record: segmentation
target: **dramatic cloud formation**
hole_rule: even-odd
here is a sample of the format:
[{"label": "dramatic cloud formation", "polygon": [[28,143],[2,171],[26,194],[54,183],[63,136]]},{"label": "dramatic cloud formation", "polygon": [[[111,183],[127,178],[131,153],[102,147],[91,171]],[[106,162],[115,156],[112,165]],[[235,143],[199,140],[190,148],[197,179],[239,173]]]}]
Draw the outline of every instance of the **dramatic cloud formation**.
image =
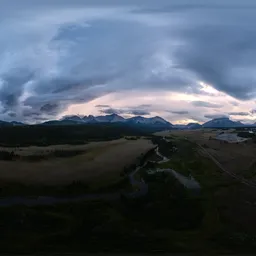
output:
[{"label": "dramatic cloud formation", "polygon": [[208,102],[202,101],[193,101],[192,104],[197,107],[201,107],[214,108],[221,108],[222,106],[223,105]]},{"label": "dramatic cloud formation", "polygon": [[219,114],[220,115],[216,114],[207,114],[209,115],[205,115],[204,117],[209,119],[224,118],[228,118],[228,116],[227,115],[223,115]]},{"label": "dramatic cloud formation", "polygon": [[96,105],[97,108],[100,108],[100,113],[107,114],[118,114],[127,116],[128,115],[132,115],[141,116],[150,115],[150,112],[146,109],[150,107],[150,105],[142,105],[130,107],[115,109],[117,108],[111,108],[111,106],[107,105]]},{"label": "dramatic cloud formation", "polygon": [[231,116],[248,116],[251,114],[247,112],[229,112],[228,114]]},{"label": "dramatic cloud formation", "polygon": [[100,104],[95,106],[97,108],[110,108],[110,105],[106,105],[102,104],[103,105]]},{"label": "dramatic cloud formation", "polygon": [[143,110],[134,110],[130,109],[132,110],[126,109],[117,109],[107,108],[109,109],[104,109],[100,110],[101,113],[108,114],[119,114],[124,115],[122,114],[136,115],[141,116],[148,115],[151,113]]},{"label": "dramatic cloud formation", "polygon": [[255,64],[256,54],[256,29],[254,25],[256,21],[256,4],[254,0],[211,0],[207,1],[195,0],[90,0],[86,1],[80,0],[36,0],[1,0],[0,5],[0,119],[33,122],[55,118],[68,114],[86,114],[119,113],[125,115],[160,115],[173,122],[182,123],[192,121],[205,122],[209,116],[228,115],[235,119],[243,117],[253,122],[256,116],[255,110],[256,86]]},{"label": "dramatic cloud formation", "polygon": [[184,111],[180,110],[182,111],[171,111],[169,112],[175,114],[180,115],[185,115],[189,113],[188,111]]}]

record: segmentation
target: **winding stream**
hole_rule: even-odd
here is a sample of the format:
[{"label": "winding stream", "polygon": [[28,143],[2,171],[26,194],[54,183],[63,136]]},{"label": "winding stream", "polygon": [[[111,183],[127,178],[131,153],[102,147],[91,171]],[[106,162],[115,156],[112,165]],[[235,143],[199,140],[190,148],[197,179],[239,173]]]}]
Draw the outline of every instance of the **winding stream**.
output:
[{"label": "winding stream", "polygon": [[[35,206],[42,205],[51,205],[65,203],[77,202],[87,200],[108,200],[108,201],[120,199],[121,192],[116,192],[114,193],[92,194],[87,194],[74,197],[58,198],[60,197],[47,197],[41,196],[33,198],[25,197],[5,197],[0,200],[0,207],[7,207],[17,205]],[[147,161],[142,165],[137,167],[133,172],[129,174],[129,180],[132,186],[136,186],[139,188],[138,191],[124,194],[128,197],[135,198],[143,196],[148,193],[148,184],[142,179],[139,181],[134,178],[135,174],[144,167],[150,162],[157,163],[161,164],[170,161],[170,159],[162,155],[159,151],[159,147],[156,147],[155,152],[158,156],[163,159],[159,161]],[[182,184],[189,189],[201,189],[200,185],[192,176],[188,177],[184,176],[181,174],[171,169],[157,169],[155,170],[149,170],[148,173],[161,172],[167,172],[171,174]]]}]

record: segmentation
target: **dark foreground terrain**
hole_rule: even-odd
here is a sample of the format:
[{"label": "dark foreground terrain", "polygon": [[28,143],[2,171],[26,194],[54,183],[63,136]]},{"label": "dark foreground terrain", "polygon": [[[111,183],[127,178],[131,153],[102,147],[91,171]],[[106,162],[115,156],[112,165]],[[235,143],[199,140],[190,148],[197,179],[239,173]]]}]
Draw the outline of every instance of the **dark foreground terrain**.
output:
[{"label": "dark foreground terrain", "polygon": [[[119,181],[109,186],[101,182],[102,187],[97,189],[97,194],[102,195],[96,197],[90,189],[90,184],[83,185],[80,181],[67,186],[51,186],[38,189],[33,185],[22,186],[17,184],[10,190],[6,190],[0,199],[0,227],[1,231],[0,250],[3,253],[74,252],[158,252],[233,253],[256,252],[256,206],[256,189],[227,174],[209,158],[201,147],[180,135],[164,137],[148,135],[155,146],[142,156],[132,165],[125,168],[118,173]],[[42,203],[27,205],[27,202],[48,202],[41,197],[45,195],[55,197],[71,197],[68,202],[55,200],[54,203]],[[7,205],[2,204],[17,195],[17,191],[21,197],[20,202]],[[142,132],[124,133],[119,130],[119,136],[136,136],[126,140],[136,139]],[[81,195],[86,196],[81,200],[75,200]],[[93,139],[87,135],[86,140]],[[24,139],[23,144],[29,141]],[[174,175],[171,170],[175,171]]]},{"label": "dark foreground terrain", "polygon": [[18,147],[35,145],[36,146],[58,145],[61,144],[70,144],[77,145],[86,143],[92,141],[102,141],[118,139],[124,136],[137,136],[148,135],[156,129],[147,128],[140,126],[125,125],[121,123],[104,123],[102,124],[71,125],[35,125],[13,126],[12,127],[6,126],[0,126],[0,146]]}]

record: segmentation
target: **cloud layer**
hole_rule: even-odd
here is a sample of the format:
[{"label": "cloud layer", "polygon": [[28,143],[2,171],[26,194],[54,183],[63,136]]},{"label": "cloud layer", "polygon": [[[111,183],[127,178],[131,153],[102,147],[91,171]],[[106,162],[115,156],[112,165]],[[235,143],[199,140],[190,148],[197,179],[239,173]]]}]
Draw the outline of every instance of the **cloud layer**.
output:
[{"label": "cloud layer", "polygon": [[[109,113],[113,111],[127,115],[161,115],[172,121],[205,121],[209,116],[228,115],[234,118],[247,118],[253,122],[255,115],[256,80],[255,68],[256,50],[255,40],[256,36],[255,17],[256,5],[254,0],[239,1],[235,0],[212,0],[203,2],[199,0],[136,0],[102,0],[86,1],[78,0],[70,1],[64,0],[12,1],[2,0],[0,4],[0,115],[0,119],[34,122],[58,117],[64,113],[76,114],[78,104],[85,115],[89,111],[97,113]],[[122,105],[116,96],[123,97]],[[111,102],[104,101],[108,96]],[[110,105],[100,107],[95,105]],[[133,103],[136,98],[140,100]]]}]

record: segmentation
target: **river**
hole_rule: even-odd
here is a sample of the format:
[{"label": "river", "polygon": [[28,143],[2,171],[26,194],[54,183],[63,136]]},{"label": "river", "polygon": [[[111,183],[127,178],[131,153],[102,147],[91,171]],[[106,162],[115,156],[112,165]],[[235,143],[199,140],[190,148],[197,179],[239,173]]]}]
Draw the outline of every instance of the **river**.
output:
[{"label": "river", "polygon": [[[48,197],[40,196],[35,198],[21,197],[5,197],[0,199],[0,207],[6,207],[18,205],[34,206],[41,205],[51,205],[58,204],[75,202],[91,200],[105,200],[109,201],[116,200],[120,199],[121,192],[117,192],[113,193],[91,194],[86,194],[74,197],[68,197],[64,198],[56,197]],[[159,151],[159,147],[156,147],[155,152],[158,156],[162,158],[162,160],[153,162],[154,161],[145,161],[142,165],[137,167],[133,172],[129,174],[129,180],[132,186],[138,186],[138,191],[128,193],[123,194],[128,197],[135,198],[145,196],[148,192],[148,184],[142,179],[139,181],[134,178],[135,174],[144,167],[150,162],[157,163],[161,164],[170,161],[170,159],[162,155]],[[156,169],[155,172],[160,171],[167,172],[171,174],[185,187],[189,189],[200,189],[200,185],[192,176],[188,177],[184,176],[177,172],[171,169]]]}]

